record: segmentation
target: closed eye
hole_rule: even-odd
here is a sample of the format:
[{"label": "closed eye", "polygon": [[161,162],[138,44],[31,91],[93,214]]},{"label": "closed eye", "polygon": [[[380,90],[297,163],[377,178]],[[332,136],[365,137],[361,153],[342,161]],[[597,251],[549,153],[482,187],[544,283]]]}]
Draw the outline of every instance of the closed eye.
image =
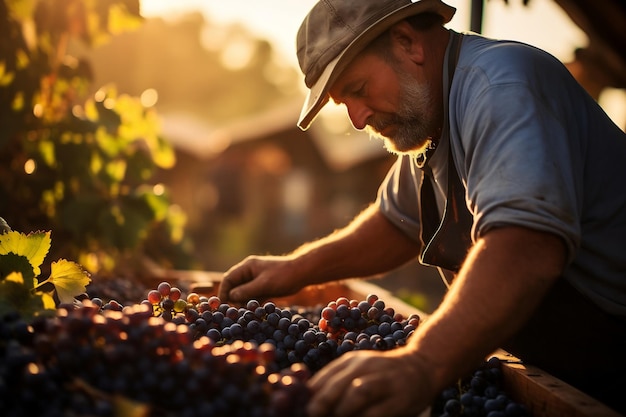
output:
[{"label": "closed eye", "polygon": [[366,83],[362,83],[357,87],[352,89],[348,95],[349,96],[355,98],[361,97],[365,96],[365,89]]},{"label": "closed eye", "polygon": [[330,95],[332,100],[337,104],[342,104],[346,99],[353,98],[363,98],[366,94],[366,82],[355,82],[347,84],[341,88],[339,97],[331,93]]}]

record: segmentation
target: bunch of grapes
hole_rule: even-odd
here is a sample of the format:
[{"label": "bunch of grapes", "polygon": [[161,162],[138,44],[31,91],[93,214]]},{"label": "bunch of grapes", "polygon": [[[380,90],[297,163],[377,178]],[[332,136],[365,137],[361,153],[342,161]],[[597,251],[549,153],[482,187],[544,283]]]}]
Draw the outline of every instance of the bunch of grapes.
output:
[{"label": "bunch of grapes", "polygon": [[155,316],[160,316],[165,320],[170,321],[177,315],[183,314],[187,309],[187,301],[181,298],[182,296],[182,292],[178,287],[174,287],[169,283],[165,281],[159,283],[156,289],[150,290],[147,295],[147,299],[143,300],[141,303],[152,307],[154,317]]},{"label": "bunch of grapes", "polygon": [[415,313],[406,318],[401,314],[396,313],[394,309],[385,305],[384,301],[374,294],[369,294],[364,301],[352,300],[341,296],[337,300],[329,302],[327,306],[322,309],[318,326],[322,331],[326,331],[331,339],[337,340],[339,344],[339,354],[356,349],[364,349],[385,350],[406,344],[406,340],[420,324],[420,317]]},{"label": "bunch of grapes", "polygon": [[[180,289],[162,281],[155,289],[148,290],[146,298],[137,304],[123,305],[113,300],[105,302],[99,297],[90,298],[86,295],[74,304],[60,305],[54,317],[39,317],[28,324],[12,313],[0,319],[0,408],[7,417],[34,415],[45,417],[117,417],[121,415],[141,415],[147,417],[243,416],[250,417],[304,417],[309,394],[306,385],[311,376],[334,359],[351,350],[388,350],[405,344],[420,324],[420,317],[415,314],[405,318],[372,293],[361,301],[340,297],[325,305],[312,308],[279,307],[275,303],[252,300],[239,307],[222,302],[217,296],[204,296],[192,292],[185,297]],[[473,377],[443,392],[433,408],[433,416],[525,416],[525,411],[506,397],[498,379],[499,368],[492,363],[476,371]]]},{"label": "bunch of grapes", "polygon": [[442,391],[431,408],[431,417],[529,417],[529,412],[525,406],[515,401],[508,396],[503,386],[503,380],[500,360],[494,356],[487,361],[470,375],[459,380],[457,384]]},{"label": "bunch of grapes", "polygon": [[115,408],[112,400],[102,395],[90,395],[79,382],[75,384],[56,366],[47,366],[43,363],[56,360],[56,352],[52,351],[49,336],[43,336],[47,325],[45,320],[37,319],[32,323],[27,323],[18,314],[8,313],[0,317],[0,406],[3,416],[10,417],[34,416],[49,417],[65,417],[71,412],[78,416],[85,415],[96,417],[113,417]]},{"label": "bunch of grapes", "polygon": [[278,370],[275,364],[275,349],[273,345],[239,341],[219,346],[208,337],[193,338],[188,325],[169,322],[153,315],[153,310],[142,304],[126,307],[121,311],[105,310],[93,303],[84,300],[79,308],[59,309],[55,318],[42,320],[35,325],[14,324],[5,334],[0,359],[0,403],[7,416],[33,415],[51,417],[71,415],[116,416],[122,399],[150,409],[151,415],[175,415],[185,417],[215,415],[224,416],[286,417],[303,415],[308,393],[305,383],[309,376],[308,370],[301,364]]},{"label": "bunch of grapes", "polygon": [[[419,316],[413,315],[408,318],[396,313],[374,294],[369,295],[363,302],[340,297],[319,311],[285,308],[280,308],[272,302],[260,303],[256,300],[251,300],[243,307],[235,307],[223,302],[216,296],[207,297],[190,292],[186,299],[186,307],[182,305],[175,312],[178,316],[167,316],[167,320],[185,320],[194,338],[205,336],[218,344],[228,344],[238,340],[260,344],[269,343],[275,346],[277,366],[286,368],[294,364],[303,363],[314,373],[342,354],[353,349],[368,349],[387,350],[403,344],[419,324]],[[161,290],[151,290],[155,297],[150,301],[156,313],[165,299]],[[157,291],[162,297],[156,297]]]},{"label": "bunch of grapes", "polygon": [[327,342],[327,335],[316,327],[313,322],[300,313],[290,308],[279,308],[272,302],[267,302],[262,305],[257,300],[250,300],[245,307],[238,308],[221,302],[218,297],[213,296],[205,300],[200,296],[198,304],[190,306],[186,316],[190,322],[190,329],[196,338],[205,336],[218,344],[228,344],[238,341],[253,342],[257,344],[268,343],[275,347],[275,362],[279,368],[286,368],[294,364],[306,364],[312,371],[316,371],[336,357],[335,350]]}]

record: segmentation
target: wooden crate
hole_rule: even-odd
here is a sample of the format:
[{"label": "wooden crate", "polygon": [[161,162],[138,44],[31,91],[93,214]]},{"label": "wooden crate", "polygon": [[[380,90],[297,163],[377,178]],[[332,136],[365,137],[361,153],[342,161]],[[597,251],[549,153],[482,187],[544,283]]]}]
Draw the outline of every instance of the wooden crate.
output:
[{"label": "wooden crate", "polygon": [[537,367],[530,365],[526,365],[519,359],[505,351],[499,350],[493,354],[504,362],[503,370],[505,385],[507,390],[515,400],[526,405],[535,417],[623,417],[623,415],[611,409],[600,402]]},{"label": "wooden crate", "polygon": [[[501,349],[493,354],[502,360],[506,391],[517,401],[527,406],[533,417],[625,417],[559,379],[536,367],[524,364],[521,360]],[[427,314],[404,302],[371,281],[361,280],[347,280],[345,281],[307,287],[295,295],[271,299],[280,307],[296,306],[313,307],[325,304],[342,296],[352,299],[363,300],[369,294],[375,294],[397,312],[407,317],[412,314],[418,314],[423,318],[427,318]],[[217,294],[222,273],[203,271],[170,271],[155,279],[160,280],[165,279],[171,282],[178,282],[190,290],[206,296]],[[418,417],[429,417],[429,411],[427,410]]]}]

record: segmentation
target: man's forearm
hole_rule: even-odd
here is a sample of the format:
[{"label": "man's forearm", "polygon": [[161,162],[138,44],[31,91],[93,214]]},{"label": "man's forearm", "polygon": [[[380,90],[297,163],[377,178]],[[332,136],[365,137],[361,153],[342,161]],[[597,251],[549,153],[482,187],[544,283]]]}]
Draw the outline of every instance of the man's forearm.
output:
[{"label": "man's forearm", "polygon": [[473,367],[523,325],[551,286],[560,275],[564,264],[565,252],[563,242],[556,236],[520,228],[503,228],[492,231],[472,248],[464,265],[440,307],[418,330],[410,344],[416,353],[416,359],[430,377],[433,389],[440,389]]},{"label": "man's forearm", "polygon": [[295,267],[301,270],[301,275],[315,276],[312,283],[319,283],[346,278],[368,276],[388,271],[405,263],[417,255],[420,247],[418,242],[412,240],[390,222],[380,213],[375,205],[371,205],[361,213],[347,226],[320,240],[303,245],[291,254],[294,259]]}]

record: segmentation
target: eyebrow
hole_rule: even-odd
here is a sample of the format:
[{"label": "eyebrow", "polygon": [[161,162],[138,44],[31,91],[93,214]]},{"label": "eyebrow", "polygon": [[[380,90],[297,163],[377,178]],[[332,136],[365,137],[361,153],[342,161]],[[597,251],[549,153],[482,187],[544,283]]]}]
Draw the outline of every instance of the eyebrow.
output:
[{"label": "eyebrow", "polygon": [[[359,80],[355,80],[353,81],[347,82],[341,89],[339,92],[339,96],[340,98],[344,98],[350,96],[355,89],[357,89],[357,86],[363,82]],[[330,98],[332,99],[335,104],[339,104],[343,103],[341,101],[336,99],[329,94]]]}]

